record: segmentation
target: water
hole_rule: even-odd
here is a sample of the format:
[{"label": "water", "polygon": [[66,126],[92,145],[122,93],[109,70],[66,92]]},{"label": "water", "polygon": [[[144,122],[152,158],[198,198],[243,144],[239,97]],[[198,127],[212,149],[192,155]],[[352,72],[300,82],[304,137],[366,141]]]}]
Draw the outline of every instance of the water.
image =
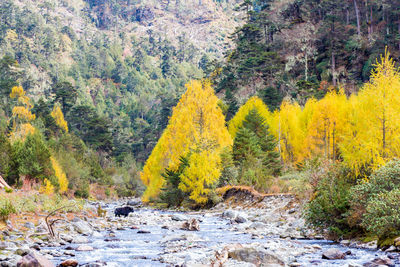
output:
[{"label": "water", "polygon": [[[190,232],[182,230],[174,230],[162,229],[160,225],[141,225],[139,230],[151,232],[143,234],[138,233],[139,229],[129,229],[115,231],[115,237],[109,237],[110,231],[104,231],[90,238],[89,245],[93,247],[95,251],[85,252],[76,252],[75,260],[76,258],[80,264],[90,263],[95,261],[106,262],[108,266],[167,266],[167,264],[159,262],[159,259],[163,252],[164,248],[162,243],[163,239],[182,234],[194,234],[204,241],[197,242],[193,242],[194,245],[181,253],[194,252],[190,255],[196,255],[200,258],[205,257],[205,253],[197,253],[198,249],[213,251],[216,246],[222,247],[226,244],[238,243],[245,244],[257,242],[261,244],[265,242],[277,241],[282,245],[291,249],[301,248],[313,245],[319,245],[323,249],[314,253],[301,255],[296,257],[297,262],[301,263],[305,266],[346,266],[350,263],[355,263],[362,264],[384,254],[383,252],[374,250],[351,248],[345,247],[327,240],[283,240],[277,237],[266,237],[259,239],[252,239],[252,235],[231,230],[230,222],[217,216],[189,215],[192,218],[197,218],[200,222],[200,231],[194,232]],[[322,260],[322,251],[332,247],[337,248],[344,252],[349,250],[351,254],[347,256],[345,260]],[[56,264],[70,257],[69,255],[54,259]],[[158,212],[161,214],[175,214],[172,212]],[[137,213],[149,212],[140,209]],[[74,248],[80,245],[76,244],[69,245]]]}]

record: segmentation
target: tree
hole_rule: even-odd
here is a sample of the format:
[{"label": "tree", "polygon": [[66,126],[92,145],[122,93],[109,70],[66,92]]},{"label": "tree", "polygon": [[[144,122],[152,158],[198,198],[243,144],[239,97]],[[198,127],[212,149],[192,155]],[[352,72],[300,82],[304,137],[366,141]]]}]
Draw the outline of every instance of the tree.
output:
[{"label": "tree", "polygon": [[59,102],[61,105],[64,113],[68,113],[73,106],[75,105],[77,98],[77,90],[71,83],[67,82],[60,82],[56,84],[55,84],[53,88],[53,92],[55,93],[55,101]]},{"label": "tree", "polygon": [[178,169],[181,157],[190,154],[188,159],[189,165],[182,175],[182,182],[179,186],[180,189],[190,195],[190,199],[197,203],[204,204],[207,200],[207,196],[210,192],[209,188],[217,182],[220,174],[220,153],[223,148],[232,144],[232,140],[225,126],[224,116],[218,105],[218,99],[215,95],[209,81],[192,81],[186,85],[187,90],[173,110],[169,123],[147,161],[141,173],[141,178],[147,188],[143,196],[143,201],[148,201],[158,195],[165,182],[162,174],[166,168],[174,171]]},{"label": "tree", "polygon": [[67,133],[68,131],[68,125],[64,118],[63,112],[61,110],[58,104],[53,107],[53,112],[52,110],[51,115],[55,121],[58,127],[63,130],[63,131]]}]

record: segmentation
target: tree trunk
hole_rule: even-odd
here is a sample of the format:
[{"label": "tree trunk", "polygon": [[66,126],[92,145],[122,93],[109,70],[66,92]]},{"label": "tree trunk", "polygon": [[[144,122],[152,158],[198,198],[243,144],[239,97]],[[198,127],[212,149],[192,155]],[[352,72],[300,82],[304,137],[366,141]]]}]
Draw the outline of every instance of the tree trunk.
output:
[{"label": "tree trunk", "polygon": [[359,11],[357,4],[357,0],[353,0],[354,4],[355,11],[357,23],[357,32],[358,36],[361,36],[360,24]]},{"label": "tree trunk", "polygon": [[335,56],[334,52],[332,52],[331,59],[331,64],[332,80],[333,86],[337,87],[336,86],[336,76],[335,61]]}]

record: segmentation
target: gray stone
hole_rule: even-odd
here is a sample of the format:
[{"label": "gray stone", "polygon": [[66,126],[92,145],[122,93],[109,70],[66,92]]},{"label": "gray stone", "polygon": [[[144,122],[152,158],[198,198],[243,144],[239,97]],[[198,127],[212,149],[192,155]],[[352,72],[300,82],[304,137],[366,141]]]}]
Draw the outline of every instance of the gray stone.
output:
[{"label": "gray stone", "polygon": [[330,248],[322,253],[322,259],[334,260],[341,259],[345,259],[345,253],[344,253],[339,250],[335,248]]},{"label": "gray stone", "polygon": [[370,262],[363,264],[364,267],[370,267],[387,266],[395,266],[392,260],[385,256],[381,257],[376,258]]},{"label": "gray stone", "polygon": [[82,221],[78,221],[73,223],[74,228],[78,233],[86,235],[91,235],[93,233],[93,229],[92,228],[87,222]]},{"label": "gray stone", "polygon": [[242,214],[238,214],[235,219],[235,222],[240,223],[246,223],[248,221],[246,217],[246,215]]},{"label": "gray stone", "polygon": [[229,252],[229,258],[232,258],[239,261],[249,262],[261,267],[278,266],[285,266],[285,261],[282,259],[277,255],[271,251],[261,248],[241,248]]},{"label": "gray stone", "polygon": [[23,257],[18,261],[17,266],[18,267],[54,267],[54,264],[48,260],[48,259],[41,255],[35,252],[33,252]]},{"label": "gray stone", "polygon": [[181,214],[174,214],[171,218],[172,220],[177,221],[187,221],[188,219],[187,217]]},{"label": "gray stone", "polygon": [[30,229],[34,229],[35,227],[35,225],[31,222],[26,222],[24,225],[24,227]]},{"label": "gray stone", "polygon": [[71,243],[78,244],[85,244],[89,242],[89,240],[84,236],[77,236],[73,238]]},{"label": "gray stone", "polygon": [[92,247],[88,245],[83,245],[79,246],[77,249],[76,247],[76,251],[92,251],[94,250],[93,247]]},{"label": "gray stone", "polygon": [[230,219],[235,219],[237,215],[237,212],[233,210],[229,209],[227,210],[226,210],[222,213],[222,217]]}]

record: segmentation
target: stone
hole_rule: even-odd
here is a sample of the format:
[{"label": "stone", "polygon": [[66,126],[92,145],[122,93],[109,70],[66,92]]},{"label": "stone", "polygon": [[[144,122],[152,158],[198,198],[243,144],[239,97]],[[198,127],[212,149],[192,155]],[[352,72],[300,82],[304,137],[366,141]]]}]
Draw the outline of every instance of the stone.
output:
[{"label": "stone", "polygon": [[141,205],[141,201],[139,200],[129,200],[127,203],[128,206],[137,206]]},{"label": "stone", "polygon": [[330,248],[322,253],[322,259],[334,260],[341,259],[345,259],[345,253],[344,253],[339,250],[335,248]]},{"label": "stone", "polygon": [[371,267],[386,266],[395,266],[392,260],[385,256],[380,257],[376,258],[370,262],[363,264],[364,267]]},{"label": "stone", "polygon": [[400,237],[398,237],[394,239],[394,242],[395,246],[400,246]]},{"label": "stone", "polygon": [[78,222],[74,222],[73,225],[74,229],[80,234],[86,235],[90,235],[93,234],[93,230],[92,228],[87,222],[83,221],[76,221]]},{"label": "stone", "polygon": [[26,222],[24,225],[24,227],[30,229],[34,229],[35,227],[35,225],[31,222]]},{"label": "stone", "polygon": [[241,248],[229,252],[229,258],[235,259],[235,260],[247,262],[255,264],[257,266],[263,267],[272,266],[284,266],[286,265],[284,260],[283,260],[277,255],[271,251],[261,248]]},{"label": "stone", "polygon": [[245,215],[243,214],[238,214],[235,219],[235,222],[240,223],[246,223],[248,221]]},{"label": "stone", "polygon": [[85,244],[89,242],[88,238],[87,238],[84,236],[77,236],[72,239],[71,243],[78,244]]},{"label": "stone", "polygon": [[141,234],[149,234],[150,232],[151,231],[144,230],[140,230],[136,233]]},{"label": "stone", "polygon": [[76,247],[76,251],[92,251],[94,250],[93,247],[92,247],[88,245],[83,245],[79,246],[77,249]]},{"label": "stone", "polygon": [[236,218],[237,214],[237,212],[233,210],[229,209],[227,210],[226,210],[222,213],[222,217],[225,218],[232,219],[232,220]]},{"label": "stone", "polygon": [[192,218],[192,219],[185,222],[183,224],[181,228],[182,230],[195,231],[199,231],[200,229],[200,227],[198,221],[194,218]]},{"label": "stone", "polygon": [[172,220],[177,221],[187,221],[188,219],[187,217],[181,214],[174,214],[171,218]]},{"label": "stone", "polygon": [[19,248],[13,253],[20,256],[24,256],[30,253],[31,252],[30,249],[26,248]]},{"label": "stone", "polygon": [[79,264],[77,260],[73,259],[69,259],[64,261],[60,264],[60,266],[65,267],[75,267],[79,265],[77,264]]},{"label": "stone", "polygon": [[35,252],[31,252],[33,253],[30,253],[20,259],[17,264],[17,267],[54,267],[54,264],[48,260],[48,259],[41,255]]}]

